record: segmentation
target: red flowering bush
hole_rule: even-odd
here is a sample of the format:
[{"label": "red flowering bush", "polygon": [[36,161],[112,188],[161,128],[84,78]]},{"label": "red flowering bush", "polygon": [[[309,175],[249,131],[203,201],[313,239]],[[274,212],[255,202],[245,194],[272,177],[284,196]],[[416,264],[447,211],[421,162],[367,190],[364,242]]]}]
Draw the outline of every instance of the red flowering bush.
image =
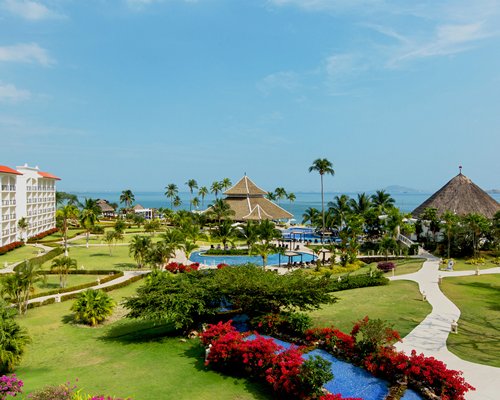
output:
[{"label": "red flowering bush", "polygon": [[173,262],[171,262],[165,266],[165,270],[175,274],[176,273],[182,273],[195,271],[199,269],[200,265],[199,263],[193,263],[189,265],[185,265],[181,263]]},{"label": "red flowering bush", "polygon": [[343,397],[339,394],[327,394],[322,396],[321,397],[320,395],[319,400],[364,400],[361,398],[350,398],[352,397],[346,398]]},{"label": "red flowering bush", "polygon": [[391,262],[380,262],[377,264],[377,268],[382,271],[384,272],[388,272],[391,271],[396,268],[396,267],[395,263]]},{"label": "red flowering bush", "polygon": [[217,269],[222,269],[229,266],[230,265],[223,263],[221,263],[217,265]]},{"label": "red flowering bush", "polygon": [[351,331],[351,336],[355,339],[357,353],[360,357],[364,357],[372,353],[377,352],[386,347],[391,346],[396,342],[401,340],[399,333],[390,327],[386,322],[379,319],[370,320],[367,315],[366,317],[355,323]]},{"label": "red flowering bush", "polygon": [[333,327],[329,328],[317,328],[311,329],[305,332],[305,337],[308,342],[319,342],[322,348],[323,348],[331,354],[344,359],[350,359],[354,356],[355,350],[355,339],[351,336]]},{"label": "red flowering bush", "polygon": [[28,239],[28,242],[34,242],[52,234],[57,232],[60,229],[56,228],[52,228],[48,230],[40,233],[36,235],[32,236]]},{"label": "red flowering bush", "polygon": [[0,247],[0,255],[2,255],[17,248],[24,246],[24,243],[20,241],[17,241]]}]

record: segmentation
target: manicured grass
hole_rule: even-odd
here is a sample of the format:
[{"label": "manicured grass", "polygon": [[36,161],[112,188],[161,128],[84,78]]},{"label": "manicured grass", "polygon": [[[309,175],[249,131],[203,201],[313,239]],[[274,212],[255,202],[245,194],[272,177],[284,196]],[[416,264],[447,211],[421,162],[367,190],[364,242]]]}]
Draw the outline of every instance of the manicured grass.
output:
[{"label": "manicured grass", "polygon": [[[412,273],[416,272],[421,269],[423,265],[424,259],[404,259],[400,260],[390,260],[396,264],[396,268],[393,275],[403,275]],[[372,267],[373,271],[377,269],[377,263],[372,263],[368,265],[362,269]],[[383,275],[388,276],[392,276],[392,272],[388,272]]]},{"label": "manicured grass", "polygon": [[[125,234],[122,240],[118,241],[118,243],[130,243],[132,239],[135,235],[143,236],[147,236],[151,237],[152,241],[156,242],[161,240],[161,238],[157,232],[154,237],[149,233],[141,233],[129,234]],[[101,244],[108,245],[104,240],[104,235],[91,235],[89,239],[89,245],[96,244]],[[68,242],[73,245],[86,245],[86,238],[84,237]]]},{"label": "manicured grass", "polygon": [[448,349],[461,358],[473,362],[500,367],[500,274],[489,274],[487,275],[447,278],[443,279],[441,287],[445,295],[456,304],[461,311],[461,315],[459,321],[458,334],[450,334],[447,341]]},{"label": "manicured grass", "polygon": [[[44,241],[63,240],[64,237],[61,231],[58,231],[39,240],[36,242],[43,243]],[[81,229],[69,229],[68,231],[67,238],[70,239],[75,237],[80,234],[84,233],[85,231]]]},{"label": "manicured grass", "polygon": [[[82,327],[72,324],[70,308],[72,301],[31,309],[26,316],[18,319],[28,330],[34,340],[16,373],[25,383],[24,392],[28,393],[49,384],[58,384],[78,379],[78,387],[91,394],[108,394],[137,400],[179,399],[200,400],[220,399],[224,400],[271,399],[271,395],[264,386],[216,373],[205,367],[203,362],[204,352],[195,339],[182,342],[178,338],[165,336],[169,331],[167,327],[161,326],[155,328],[151,324],[123,319],[97,328]],[[118,300],[133,293],[140,282],[110,293]]]},{"label": "manicured grass", "polygon": [[[46,275],[46,279],[43,281],[35,283],[35,294],[60,288],[59,275]],[[70,287],[88,283],[93,282],[97,283],[97,275],[67,275],[67,283],[66,287],[69,288]],[[102,274],[101,278],[105,276]]]},{"label": "manicured grass", "polygon": [[[475,265],[467,263],[467,260],[463,259],[454,259],[454,263],[453,270],[457,271],[476,270],[476,268],[483,269],[487,269],[499,266],[499,265],[493,262],[493,258],[486,256],[481,256],[485,259],[485,263]],[[447,265],[443,264],[440,267],[440,269],[446,269]]]},{"label": "manicured grass", "polygon": [[38,255],[40,248],[37,249],[34,245],[26,245],[6,253],[0,256],[0,268],[3,268],[5,262],[10,263],[8,264],[14,263],[35,257]]},{"label": "manicured grass", "polygon": [[[110,256],[108,246],[89,247],[88,250],[85,246],[79,247],[69,247],[69,256],[77,260],[77,264],[79,269],[83,266],[87,270],[101,270],[105,269],[122,270],[136,269],[136,264],[133,258],[129,256],[129,246],[112,246],[112,255]],[[43,264],[43,269],[50,269],[51,261]]]},{"label": "manicured grass", "polygon": [[426,302],[421,301],[421,296],[416,283],[408,281],[395,281],[385,286],[371,287],[335,292],[335,296],[339,298],[338,303],[323,306],[322,309],[310,313],[315,326],[321,327],[334,325],[345,332],[350,332],[354,322],[368,316],[373,319],[379,318],[393,324],[394,328],[400,332],[401,336],[405,336],[431,312],[431,306]]}]

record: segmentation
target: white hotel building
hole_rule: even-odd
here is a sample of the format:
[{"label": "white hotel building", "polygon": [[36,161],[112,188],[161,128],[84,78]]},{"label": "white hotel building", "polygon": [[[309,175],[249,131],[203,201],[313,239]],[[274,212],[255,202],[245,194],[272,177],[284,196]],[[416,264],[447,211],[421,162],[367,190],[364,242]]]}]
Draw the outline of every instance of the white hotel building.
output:
[{"label": "white hotel building", "polygon": [[[55,227],[55,217],[56,207],[55,196],[56,188],[55,183],[59,178],[49,173],[40,171],[37,167],[30,167],[26,164],[15,169],[0,165],[0,180],[1,214],[0,247],[22,239],[26,239]],[[29,227],[22,233],[18,227],[18,221],[24,217]]]}]

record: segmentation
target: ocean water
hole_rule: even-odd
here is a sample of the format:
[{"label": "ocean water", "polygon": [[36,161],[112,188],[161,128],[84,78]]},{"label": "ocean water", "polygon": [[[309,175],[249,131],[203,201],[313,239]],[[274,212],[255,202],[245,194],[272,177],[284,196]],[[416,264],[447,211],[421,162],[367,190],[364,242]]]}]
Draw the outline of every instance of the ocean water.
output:
[{"label": "ocean water", "polygon": [[[295,202],[291,203],[287,200],[281,200],[278,204],[286,210],[293,214],[295,219],[300,222],[304,213],[307,208],[314,207],[321,211],[321,194],[316,192],[295,192],[296,198]],[[396,206],[403,212],[411,212],[433,194],[430,193],[398,193],[391,194],[395,201]],[[163,193],[159,192],[134,192],[135,204],[140,204],[146,208],[170,207],[170,200],[165,197]],[[96,198],[105,199],[111,202],[119,203],[119,199],[121,192],[71,192],[78,196],[81,201],[87,198]],[[190,196],[190,192],[180,192],[179,196],[183,204],[178,209],[185,209],[189,210]],[[357,198],[357,193],[325,193],[325,209],[329,201],[333,201],[334,197],[345,194],[353,198]],[[210,194],[204,200],[203,208],[200,204],[199,209],[205,209],[210,203],[214,201],[215,197]],[[490,194],[496,201],[500,202],[500,194]],[[372,194],[370,191],[365,193]]]}]

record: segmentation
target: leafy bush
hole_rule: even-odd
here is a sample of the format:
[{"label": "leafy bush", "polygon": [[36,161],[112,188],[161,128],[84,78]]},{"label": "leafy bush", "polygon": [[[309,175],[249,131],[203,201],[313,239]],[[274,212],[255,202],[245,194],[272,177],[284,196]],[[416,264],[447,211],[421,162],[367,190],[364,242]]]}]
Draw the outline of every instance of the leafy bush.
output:
[{"label": "leafy bush", "polygon": [[[40,266],[46,262],[64,253],[64,249],[60,247],[57,247],[42,255],[34,258],[30,259],[30,263],[35,266]],[[20,267],[21,263],[14,268],[15,271],[16,269]]]},{"label": "leafy bush", "polygon": [[104,226],[100,225],[95,225],[91,228],[90,233],[93,234],[102,234],[106,231],[105,230]]},{"label": "leafy bush", "polygon": [[201,254],[202,255],[212,255],[219,256],[223,255],[240,256],[245,256],[249,255],[248,249],[210,249]]},{"label": "leafy bush", "polygon": [[28,243],[34,243],[41,239],[54,233],[58,231],[60,229],[56,228],[52,228],[48,230],[40,233],[31,237],[28,239]]},{"label": "leafy bush", "polygon": [[471,258],[466,261],[466,264],[475,265],[480,265],[485,264],[486,261],[485,260],[483,257],[479,257],[475,258]]},{"label": "leafy bush", "polygon": [[51,385],[35,391],[28,395],[28,400],[72,400],[74,387],[71,387],[69,383],[65,384],[59,385]]},{"label": "leafy bush", "polygon": [[31,342],[31,340],[26,330],[19,325],[15,319],[16,310],[8,306],[4,301],[0,299],[0,373],[12,372],[21,359],[24,354],[26,346]]},{"label": "leafy bush", "polygon": [[388,272],[394,270],[396,267],[395,263],[389,261],[387,262],[378,262],[377,267],[377,268],[385,273],[386,272]]},{"label": "leafy bush", "polygon": [[340,280],[333,278],[329,281],[328,289],[333,292],[334,291],[350,290],[350,289],[366,287],[386,285],[390,282],[386,277],[384,277],[382,271],[374,271],[370,274],[349,275],[342,276]]},{"label": "leafy bush", "polygon": [[282,313],[268,314],[256,317],[251,320],[251,325],[261,333],[277,337],[282,337],[286,339],[296,339],[302,337],[305,331],[311,328],[312,324],[312,319],[308,314],[293,312],[280,312]]},{"label": "leafy bush", "polygon": [[95,326],[103,321],[112,314],[113,310],[116,305],[115,301],[105,292],[98,290],[87,289],[86,291],[79,293],[75,303],[71,306],[71,310],[75,312],[75,320],[93,326]]}]

